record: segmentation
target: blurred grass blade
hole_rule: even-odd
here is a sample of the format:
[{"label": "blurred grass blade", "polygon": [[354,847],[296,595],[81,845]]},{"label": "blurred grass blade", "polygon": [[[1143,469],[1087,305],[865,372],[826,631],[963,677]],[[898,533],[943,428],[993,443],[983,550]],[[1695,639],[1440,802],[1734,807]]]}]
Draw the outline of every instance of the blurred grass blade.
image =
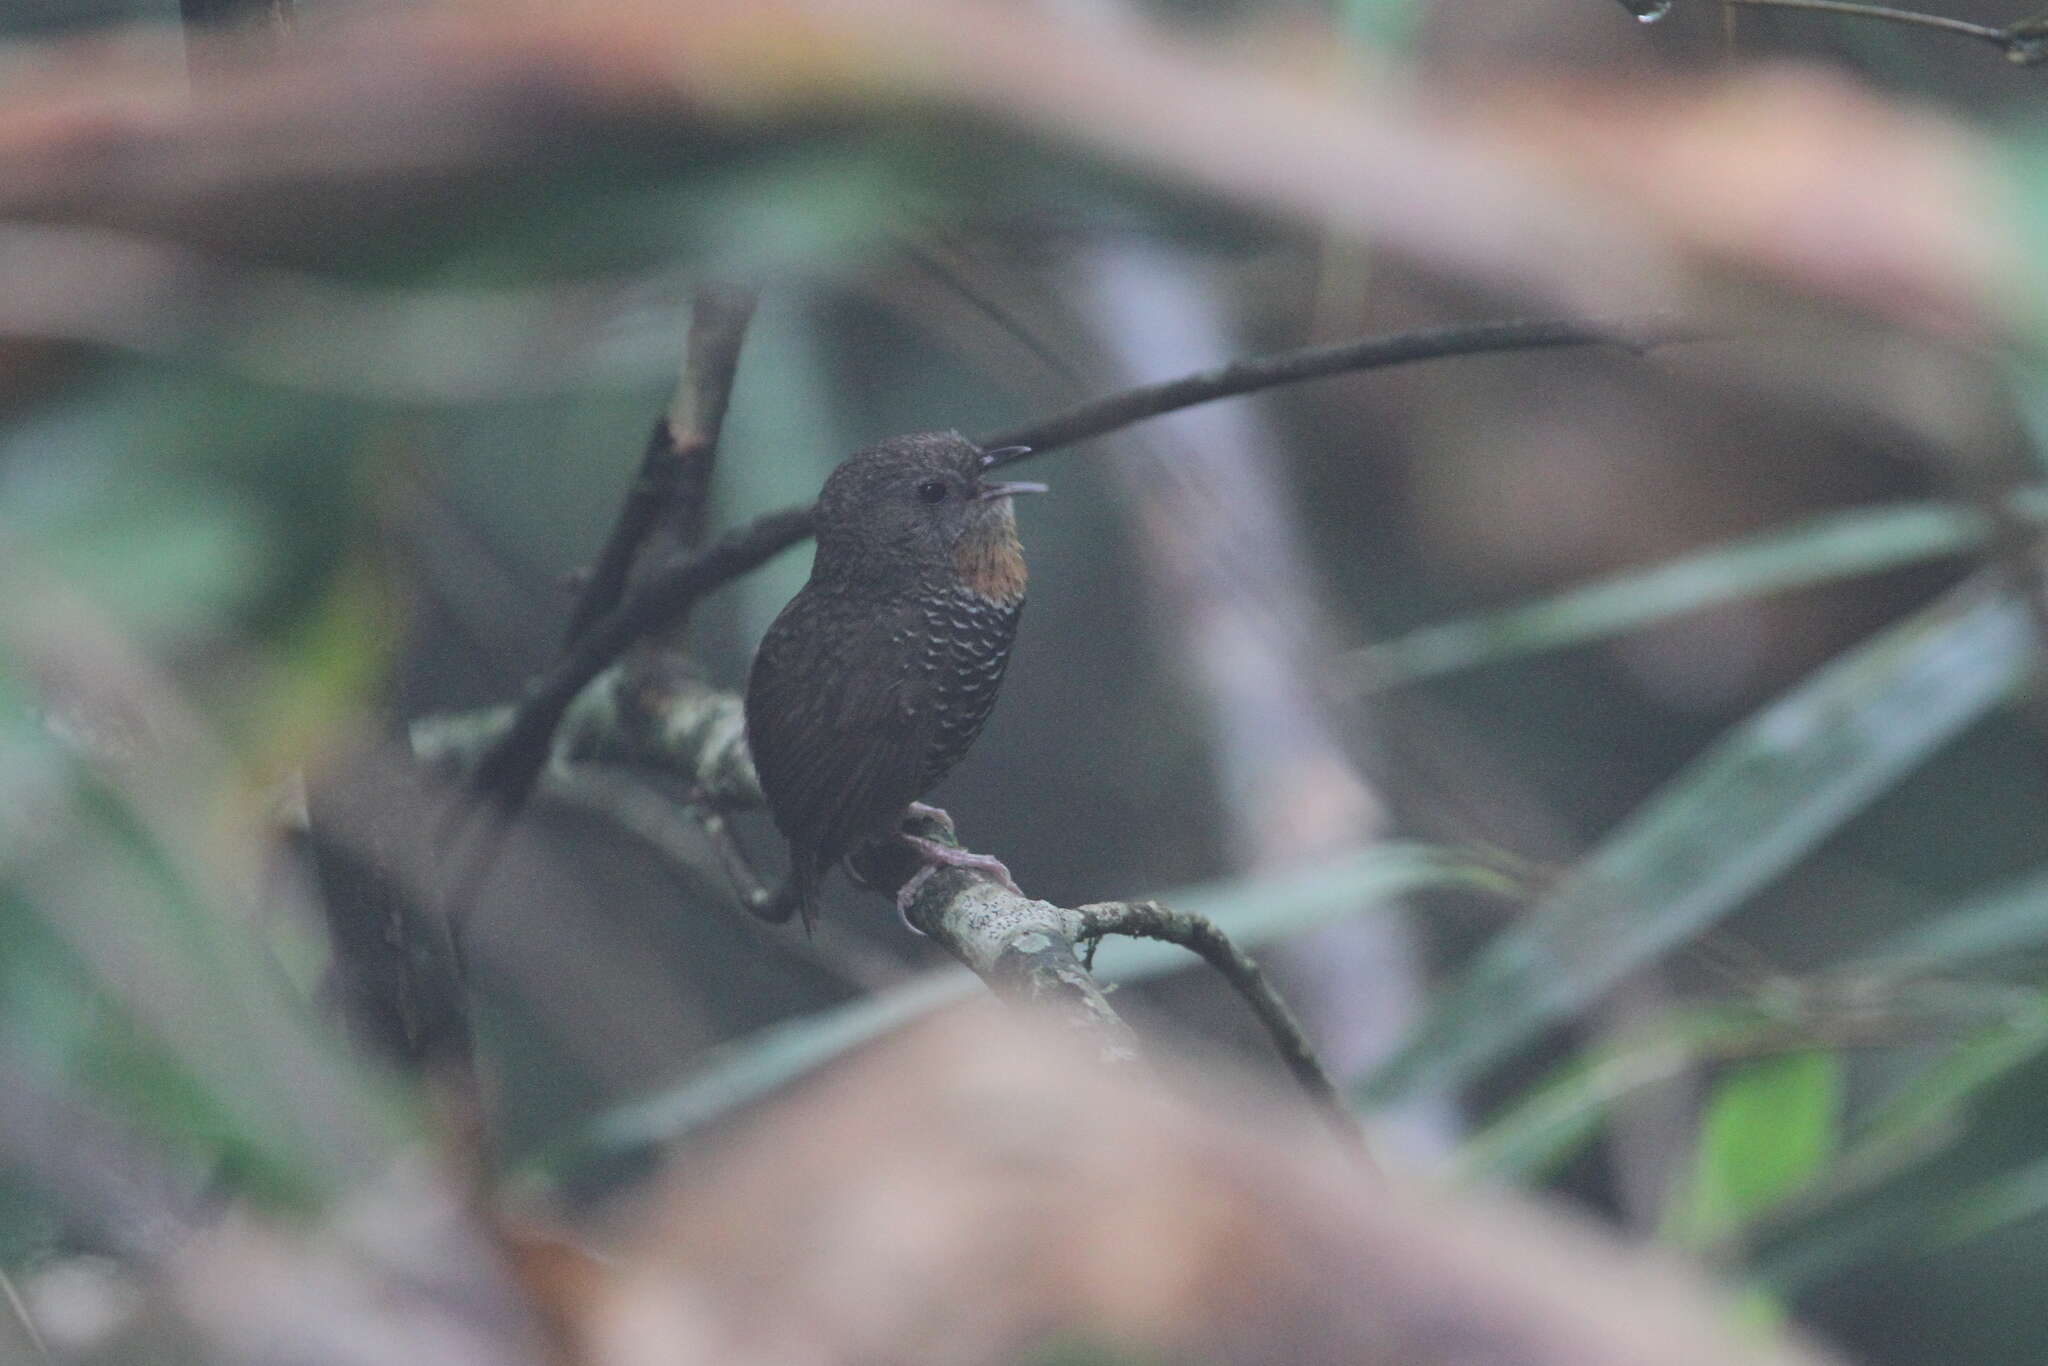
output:
[{"label": "blurred grass blade", "polygon": [[1963,1039],[1884,1098],[1857,1124],[1853,1140],[1843,1151],[1829,1182],[1836,1197],[1868,1187],[1962,1135],[1968,1107],[1983,1092],[2048,1050],[2048,998],[2032,992],[2002,1020]]},{"label": "blurred grass blade", "polygon": [[2005,1018],[1963,1040],[1892,1093],[1861,1120],[1828,1173],[1823,1203],[1802,1229],[1763,1253],[1751,1269],[1779,1293],[1789,1293],[1867,1262],[1896,1258],[1903,1252],[1963,1240],[2037,1211],[2028,1201],[2034,1183],[2026,1171],[2007,1173],[1957,1196],[1949,1177],[1931,1176],[1917,1163],[1973,1136],[1966,1126],[1968,1104],[1981,1094],[2048,1050],[2048,996],[2027,992],[2017,1002],[2009,990],[2002,995]]},{"label": "blurred grass blade", "polygon": [[1764,1253],[1752,1270],[1759,1280],[1781,1294],[1791,1294],[1834,1277],[1854,1266],[1938,1252],[2048,1213],[2048,1157],[1979,1181],[1958,1194],[1934,1194],[1910,1184],[1846,1219],[1824,1223],[1815,1230]]},{"label": "blurred grass blade", "polygon": [[1970,1036],[1879,1104],[1859,1127],[1859,1144],[1884,1143],[1951,1115],[1974,1094],[2048,1048],[2048,997],[2030,993],[2028,1000],[2007,1018]]},{"label": "blurred grass blade", "polygon": [[1814,1182],[1827,1167],[1838,1146],[1844,1083],[1841,1058],[1831,1051],[1812,1050],[1746,1062],[1716,1084],[1702,1120],[1694,1167],[1685,1189],[1667,1211],[1664,1236],[1690,1248],[1709,1248],[1736,1236]]},{"label": "blurred grass blade", "polygon": [[[1455,888],[1509,895],[1515,887],[1506,874],[1456,851],[1407,842],[1389,842],[1328,862],[1234,883],[1215,884],[1166,894],[1159,899],[1179,910],[1206,916],[1226,931],[1241,948],[1252,948],[1419,890]],[[1189,966],[1196,962],[1186,950],[1160,942],[1122,939],[1104,942],[1095,959],[1097,974],[1108,982],[1132,982]]]},{"label": "blurred grass blade", "polygon": [[[1829,514],[1792,528],[1749,537],[1639,571],[1624,573],[1542,601],[1425,628],[1352,652],[1339,666],[1347,685],[1361,692],[1378,691],[1530,654],[1598,641],[1708,607],[1956,555],[1984,543],[1985,521],[1977,512],[1933,502]],[[2032,519],[2048,515],[2048,491],[2035,490],[2014,501],[2018,511]]]},{"label": "blurred grass blade", "polygon": [[1785,1039],[1789,1022],[1746,1006],[1678,1011],[1568,1062],[1473,1136],[1458,1154],[1457,1171],[1460,1181],[1530,1183],[1549,1175],[1598,1135],[1614,1105],[1636,1092],[1680,1076],[1703,1063],[1762,1051]]},{"label": "blurred grass blade", "polygon": [[1881,942],[1846,970],[1859,975],[1891,978],[1949,968],[2016,950],[2048,944],[2048,869],[1976,897],[1954,909],[1932,915]]},{"label": "blurred grass blade", "polygon": [[1978,1238],[2015,1223],[2030,1220],[2048,1211],[2048,1157],[1987,1180],[1943,1204],[1934,1215],[1926,1250],[1934,1250]]},{"label": "blurred grass blade", "polygon": [[1366,1084],[1366,1098],[1379,1105],[1417,1090],[1461,1085],[1528,1045],[1538,1033],[1584,1008],[1629,972],[1699,934],[1785,870],[2008,692],[2028,666],[2027,625],[2017,605],[1973,581],[1840,658],[1733,730],[1608,836],[1536,910],[1496,938],[1438,998],[1407,1044]]},{"label": "blurred grass blade", "polygon": [[[576,1140],[537,1158],[541,1170],[566,1174],[592,1163],[618,1159],[672,1139],[737,1107],[757,1099],[875,1037],[931,1011],[981,992],[979,982],[963,970],[947,969],[884,993],[770,1027],[714,1050],[692,1078],[656,1096],[614,1109]],[[1247,948],[1421,889],[1454,887],[1505,890],[1503,875],[1453,851],[1406,843],[1389,843],[1318,866],[1245,881],[1189,889],[1160,898],[1177,907],[1208,915]],[[1173,946],[1120,941],[1103,947],[1096,966],[1104,980],[1133,981],[1199,962]]]},{"label": "blurred grass blade", "polygon": [[543,1166],[568,1170],[595,1156],[627,1153],[661,1144],[767,1094],[862,1044],[934,1010],[973,996],[981,990],[978,980],[964,969],[944,969],[927,974],[895,989],[765,1028],[712,1050],[690,1080],[650,1098],[620,1106],[600,1118],[572,1148],[542,1157]]}]

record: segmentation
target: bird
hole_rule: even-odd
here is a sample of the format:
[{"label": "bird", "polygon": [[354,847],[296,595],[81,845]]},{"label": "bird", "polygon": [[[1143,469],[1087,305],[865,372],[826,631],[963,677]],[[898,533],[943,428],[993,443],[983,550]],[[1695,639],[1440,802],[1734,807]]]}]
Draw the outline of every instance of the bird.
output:
[{"label": "bird", "polygon": [[746,736],[770,814],[790,848],[790,878],[756,913],[779,922],[800,911],[806,930],[813,924],[819,884],[841,858],[870,841],[899,837],[928,865],[976,866],[1015,890],[1007,870],[998,861],[900,831],[900,824],[932,787],[963,758],[983,728],[1000,690],[1024,605],[1027,577],[1012,501],[1015,495],[1046,492],[1045,484],[991,480],[989,470],[1029,448],[982,449],[954,430],[897,435],[846,457],[826,478],[816,507],[816,555],[809,579],[765,632],[749,671],[744,708]]}]

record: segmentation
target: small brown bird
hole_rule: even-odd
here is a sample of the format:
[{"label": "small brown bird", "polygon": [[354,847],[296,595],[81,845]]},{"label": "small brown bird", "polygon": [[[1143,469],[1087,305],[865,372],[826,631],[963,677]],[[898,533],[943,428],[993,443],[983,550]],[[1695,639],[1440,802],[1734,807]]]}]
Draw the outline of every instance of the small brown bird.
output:
[{"label": "small brown bird", "polygon": [[[1012,495],[1046,491],[1042,484],[993,482],[983,477],[991,465],[1021,448],[984,452],[956,432],[901,435],[854,454],[828,476],[818,503],[816,556],[810,579],[770,626],[753,661],[744,704],[748,739],[771,814],[792,848],[790,885],[761,914],[778,921],[799,910],[810,925],[819,883],[835,862],[863,843],[895,834],[908,809],[963,757],[993,709],[1025,598],[1026,570],[1016,531]],[[1009,879],[999,862],[903,834],[927,862],[975,865]]]}]

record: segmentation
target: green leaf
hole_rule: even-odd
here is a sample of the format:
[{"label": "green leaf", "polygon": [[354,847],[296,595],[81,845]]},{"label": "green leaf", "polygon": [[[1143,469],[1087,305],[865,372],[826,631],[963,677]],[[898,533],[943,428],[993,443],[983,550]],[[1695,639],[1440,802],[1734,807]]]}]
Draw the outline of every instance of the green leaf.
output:
[{"label": "green leaf", "polygon": [[[1532,654],[1602,640],[1704,608],[1960,554],[1984,543],[1985,520],[1976,512],[1935,502],[1831,514],[1613,577],[1541,601],[1429,627],[1351,653],[1342,666],[1346,678],[1362,691],[1377,691]],[[2048,514],[2048,496],[2035,489],[2014,502],[2017,510],[2035,520]]]},{"label": "green leaf", "polygon": [[1407,1042],[1367,1085],[1364,1095],[1377,1105],[1423,1089],[1457,1087],[1514,1054],[1540,1033],[1597,1000],[1623,976],[1703,932],[1784,871],[2007,693],[2028,667],[2027,627],[2020,609],[2008,599],[1968,585],[1846,654],[1738,726],[1611,833],[1543,903],[1488,945],[1436,1000]]},{"label": "green leaf", "polygon": [[1838,1054],[1818,1050],[1756,1060],[1737,1067],[1714,1088],[1703,1117],[1693,1172],[1684,1192],[1667,1213],[1665,1236],[1692,1247],[1711,1247],[1733,1238],[1814,1182],[1826,1167],[1838,1144],[1843,1086],[1842,1066]]}]

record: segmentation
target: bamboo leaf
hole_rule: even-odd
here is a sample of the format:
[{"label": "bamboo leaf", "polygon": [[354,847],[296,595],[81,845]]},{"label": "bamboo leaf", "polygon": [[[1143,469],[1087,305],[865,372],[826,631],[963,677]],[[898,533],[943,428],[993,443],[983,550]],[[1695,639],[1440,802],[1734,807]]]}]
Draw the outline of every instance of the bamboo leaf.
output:
[{"label": "bamboo leaf", "polygon": [[[1835,513],[1619,575],[1540,601],[1429,627],[1355,651],[1340,666],[1347,681],[1361,691],[1379,691],[1532,654],[1606,639],[1703,608],[1901,567],[1964,552],[1984,543],[1984,518],[1970,510],[1930,502]],[[2048,516],[2048,494],[2035,489],[2016,501],[2016,510],[2032,519]]]},{"label": "bamboo leaf", "polygon": [[1694,1168],[1684,1191],[1668,1213],[1665,1235],[1691,1248],[1711,1247],[1737,1235],[1819,1178],[1838,1145],[1843,1086],[1841,1059],[1833,1052],[1817,1050],[1755,1060],[1738,1067],[1716,1085],[1703,1117]]},{"label": "bamboo leaf", "polygon": [[1451,1087],[1469,1081],[1598,998],[1622,976],[1701,933],[1786,869],[2005,695],[2026,668],[2026,625],[2015,604],[1968,585],[1845,655],[1738,726],[1607,837],[1539,908],[1492,941],[1439,997],[1406,1044],[1367,1085],[1364,1095],[1376,1105],[1427,1088]]},{"label": "bamboo leaf", "polygon": [[2048,944],[2048,870],[2043,870],[1980,895],[1955,908],[1929,917],[1885,940],[1857,960],[1849,971],[1871,977],[1895,977],[1913,973],[1949,969],[2016,950]]}]

